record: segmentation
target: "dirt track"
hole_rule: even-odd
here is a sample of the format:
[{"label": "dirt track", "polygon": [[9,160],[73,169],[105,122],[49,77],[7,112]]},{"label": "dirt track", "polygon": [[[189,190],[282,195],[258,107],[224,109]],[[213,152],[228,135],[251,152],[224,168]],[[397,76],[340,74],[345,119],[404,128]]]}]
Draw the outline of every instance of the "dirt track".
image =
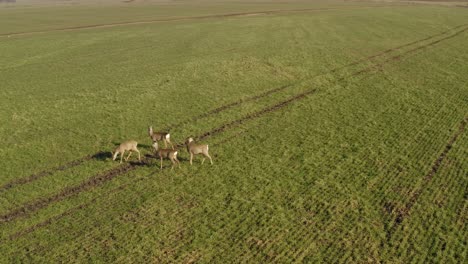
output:
[{"label": "dirt track", "polygon": [[[37,230],[41,228],[49,225],[67,216],[71,215],[75,212],[83,209],[93,204],[101,197],[110,195],[123,190],[131,184],[134,184],[138,182],[146,179],[146,177],[142,177],[135,180],[130,183],[125,183],[109,191],[104,194],[94,198],[87,202],[81,204],[77,206],[71,208],[65,211],[60,214],[53,216],[39,223],[33,225],[27,228],[12,234],[7,238],[10,240],[14,240],[24,236]],[[217,146],[223,144],[244,134],[250,130],[246,129],[236,133],[235,134],[212,145],[213,146]],[[0,241],[1,242],[8,241],[5,239]]]},{"label": "dirt track", "polygon": [[[88,155],[72,161],[60,166],[49,169],[12,181],[0,186],[0,193],[19,185],[30,183],[43,177],[49,176],[56,172],[62,171],[82,164],[83,162],[88,161],[104,153],[100,151],[94,154]],[[239,100],[219,107],[185,121],[166,127],[164,130],[170,130],[185,124],[196,121],[221,112],[242,104],[248,102],[260,99],[270,95],[284,90],[290,87],[292,85],[287,85],[281,87],[275,88],[254,96]],[[357,65],[361,63],[369,61],[375,58],[383,56],[391,52],[438,37],[448,33],[456,29],[467,26],[468,24],[462,24],[446,31],[395,47],[383,51],[365,58],[357,60],[346,65],[338,67],[329,71],[328,73],[333,73],[341,69]],[[452,38],[468,29],[467,27],[458,32],[447,37],[410,50],[400,55],[395,56],[383,62],[353,73],[354,76],[366,72],[371,71],[377,67],[381,67],[390,60],[396,60],[401,58],[405,54],[414,52],[418,50],[438,43],[449,38]],[[341,81],[349,77],[345,76],[338,80]]]},{"label": "dirt track", "polygon": [[[8,222],[17,218],[27,215],[40,209],[44,208],[52,203],[57,202],[91,188],[102,184],[114,178],[119,175],[129,172],[136,169],[138,165],[124,164],[100,174],[96,175],[92,177],[86,181],[78,185],[66,188],[54,195],[47,197],[38,199],[32,202],[24,204],[24,205],[9,212],[0,216],[0,222]],[[147,160],[143,159],[143,163]]]},{"label": "dirt track", "polygon": [[[105,152],[99,151],[94,154],[85,156],[75,160],[69,162],[63,165],[49,169],[21,178],[17,179],[0,186],[0,193],[16,186],[30,183],[40,179],[44,177],[49,176],[57,172],[72,168],[80,165],[87,161],[91,160],[95,158],[106,154]],[[243,99],[238,100],[232,103],[227,104],[216,108],[205,113],[193,117],[189,119],[167,127],[163,130],[169,131],[182,125],[202,119],[210,116],[215,115],[221,112],[242,104],[248,102],[254,101],[263,98],[267,96],[284,90],[292,86],[290,85],[287,85],[272,89],[257,95]]]},{"label": "dirt track", "polygon": [[446,34],[452,31],[462,27],[468,26],[468,24],[463,24],[458,26],[457,26],[450,29],[437,34],[436,34],[411,42],[395,47],[388,49],[378,53],[353,62],[332,70],[331,72],[335,72],[341,69],[359,64],[360,63],[376,58],[380,57],[394,51],[396,51],[406,47],[426,41]]},{"label": "dirt track", "polygon": [[[0,222],[8,222],[30,214],[51,204],[59,201],[101,184],[110,180],[119,175],[124,174],[137,168],[140,164],[125,164],[95,176],[77,186],[66,188],[57,194],[46,198],[42,198],[30,203],[24,205],[0,216]],[[316,92],[315,87],[295,96],[266,108],[225,124],[202,134],[197,137],[199,139],[204,139],[213,135],[220,133],[237,126],[245,122],[262,116],[268,113],[279,110],[293,102],[304,98],[311,94]],[[466,124],[466,117],[457,133],[452,138],[442,154],[436,161],[429,175],[427,182],[432,178],[439,168],[440,164],[450,149],[452,144],[463,131]],[[456,36],[467,30],[468,27],[451,35],[416,48],[412,49],[397,56],[392,57],[379,65],[381,66],[392,61],[399,60],[403,56],[409,54],[426,47],[431,46]],[[354,76],[369,72],[371,70],[360,70],[349,76]],[[53,218],[51,221],[46,221],[40,226],[45,226],[48,222],[53,222]],[[75,211],[85,207],[79,205]],[[411,208],[413,204],[410,203],[407,207]],[[144,162],[149,161],[147,157]],[[418,199],[416,195],[414,202]]]},{"label": "dirt track", "polygon": [[[425,48],[432,46],[441,42],[455,37],[466,31],[468,31],[468,27],[466,27],[446,37],[437,40],[406,51],[401,54],[394,56],[393,56],[386,60],[380,63],[376,64],[355,72],[350,75],[351,76],[354,76],[359,75],[363,73],[372,71],[372,70],[380,68],[389,62],[394,61],[400,60],[401,59],[406,55],[408,55]],[[339,81],[341,81],[349,77],[350,76],[345,76],[345,77],[340,78]]]},{"label": "dirt track", "polygon": [[397,229],[410,214],[411,210],[416,203],[422,193],[426,188],[434,176],[439,170],[442,163],[451,149],[453,145],[461,134],[463,133],[468,122],[468,117],[465,117],[460,123],[458,128],[447,143],[444,148],[444,149],[434,161],[429,171],[423,178],[423,184],[417,189],[411,192],[411,196],[409,202],[401,208],[393,208],[391,205],[386,211],[389,213],[396,212],[396,216],[394,221],[389,229],[387,230],[386,237],[387,242],[391,242],[390,241],[394,233]]},{"label": "dirt track", "polygon": [[[97,201],[99,197],[95,197],[89,201],[69,209],[58,215],[56,215],[43,221],[11,235],[9,237],[10,240],[14,240],[25,235],[35,231],[36,230],[42,227],[44,227],[64,217],[72,214],[77,211],[85,208],[91,205]],[[113,189],[106,193],[106,195],[117,192],[126,188],[130,183],[125,183]],[[133,182],[134,183],[142,180],[145,178],[140,178]]]},{"label": "dirt track", "polygon": [[147,24],[165,22],[169,22],[191,20],[197,20],[217,18],[242,17],[244,16],[246,17],[256,15],[265,15],[283,13],[310,12],[315,12],[335,10],[343,10],[360,9],[389,7],[393,7],[398,5],[381,5],[379,6],[366,6],[342,8],[321,8],[299,9],[292,9],[272,10],[252,12],[233,13],[209,15],[202,16],[184,17],[174,17],[146,20],[137,21],[121,22],[102,24],[87,25],[83,26],[78,26],[54,29],[46,30],[23,32],[18,32],[4,33],[0,34],[0,38],[2,37],[23,36],[37,34],[49,33],[56,32],[62,32],[82,30],[90,29],[115,27],[119,26],[134,25]]},{"label": "dirt track", "polygon": [[287,85],[272,89],[258,95],[253,96],[245,99],[241,99],[236,101],[219,107],[202,114],[195,116],[188,120],[180,122],[174,125],[169,126],[164,130],[169,130],[173,128],[199,120],[219,113],[234,107],[242,104],[245,103],[257,100],[278,92],[282,91],[292,86],[290,85]]},{"label": "dirt track", "polygon": [[100,152],[97,153],[93,155],[88,155],[78,159],[69,162],[63,165],[62,165],[30,175],[29,176],[17,179],[0,186],[0,192],[2,192],[12,188],[18,185],[22,185],[35,181],[39,179],[53,174],[57,172],[66,170],[68,169],[79,165],[86,161],[90,160],[96,155],[102,153]]},{"label": "dirt track", "polygon": [[[60,192],[52,196],[38,199],[38,200],[28,203],[5,214],[0,215],[0,222],[8,222],[24,216],[46,207],[51,204],[62,200],[66,198],[77,194],[81,192],[100,185],[115,178],[116,176],[127,173],[134,170],[140,166],[146,164],[150,158],[146,157],[143,158],[141,163],[126,163],[110,170],[92,177],[88,180],[76,186],[65,188]],[[202,139],[218,134],[243,123],[246,121],[260,117],[268,113],[276,111],[288,105],[293,102],[304,98],[316,90],[312,89],[269,107],[245,116],[241,118],[204,133],[195,138]],[[182,143],[175,146],[178,147],[182,147]]]}]

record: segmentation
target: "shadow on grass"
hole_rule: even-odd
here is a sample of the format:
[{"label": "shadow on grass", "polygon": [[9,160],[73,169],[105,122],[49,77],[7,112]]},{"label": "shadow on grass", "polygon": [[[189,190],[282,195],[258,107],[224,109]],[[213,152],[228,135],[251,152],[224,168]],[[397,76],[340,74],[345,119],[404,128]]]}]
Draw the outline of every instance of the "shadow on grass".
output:
[{"label": "shadow on grass", "polygon": [[96,160],[103,161],[104,161],[109,158],[112,158],[112,154],[111,152],[107,152],[101,151],[97,153],[92,156],[91,158]]},{"label": "shadow on grass", "polygon": [[[131,160],[128,161],[129,164],[133,166],[151,166],[155,164],[159,164],[160,159],[153,153],[149,153],[143,154],[141,156],[142,160],[138,161],[136,157],[137,157],[135,152],[132,156]],[[92,156],[91,158],[95,160],[102,161],[108,161],[112,160],[112,153],[108,151],[100,151]],[[189,162],[189,158],[179,157],[178,156],[178,160],[182,163]],[[168,159],[164,159],[164,162],[168,161]]]}]

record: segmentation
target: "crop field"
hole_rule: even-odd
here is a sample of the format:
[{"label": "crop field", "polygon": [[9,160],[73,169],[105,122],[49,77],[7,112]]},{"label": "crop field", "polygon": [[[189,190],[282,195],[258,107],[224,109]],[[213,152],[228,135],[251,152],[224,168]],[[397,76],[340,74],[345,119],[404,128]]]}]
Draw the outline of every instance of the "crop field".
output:
[{"label": "crop field", "polygon": [[[0,263],[99,262],[110,263],[467,263],[468,246],[468,9],[461,4],[443,5],[405,1],[209,1],[47,1],[0,1]],[[178,151],[182,167],[171,170],[171,161],[165,160],[161,171],[146,130],[151,124],[156,131],[169,131]],[[192,166],[184,143],[187,136],[209,145],[214,164],[203,163],[197,155]],[[126,162],[112,161],[111,153],[122,141],[136,139],[143,158],[139,163],[135,154]]]}]

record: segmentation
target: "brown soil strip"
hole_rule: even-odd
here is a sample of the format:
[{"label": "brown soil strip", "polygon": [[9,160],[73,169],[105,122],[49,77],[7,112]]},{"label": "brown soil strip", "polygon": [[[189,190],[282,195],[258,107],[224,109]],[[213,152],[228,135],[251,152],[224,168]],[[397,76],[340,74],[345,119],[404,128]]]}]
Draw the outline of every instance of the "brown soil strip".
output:
[{"label": "brown soil strip", "polygon": [[437,158],[433,163],[429,171],[423,178],[423,182],[421,186],[414,191],[413,191],[407,204],[403,208],[395,209],[391,203],[386,203],[385,206],[387,212],[391,213],[396,210],[396,216],[393,224],[387,231],[387,242],[390,242],[391,238],[393,234],[401,223],[409,216],[411,210],[418,200],[424,190],[428,185],[431,181],[434,176],[439,170],[442,163],[451,149],[453,145],[461,134],[463,133],[468,122],[468,117],[465,117],[461,122],[458,128],[452,136],[442,151]]},{"label": "brown soil strip", "polygon": [[[251,12],[233,13],[210,15],[201,16],[185,17],[176,17],[166,18],[147,20],[123,22],[110,23],[104,24],[98,24],[82,26],[78,26],[55,29],[37,31],[4,33],[0,34],[0,37],[20,36],[44,33],[73,31],[89,29],[114,27],[118,26],[133,25],[146,24],[162,22],[182,21],[189,20],[195,20],[217,18],[240,17],[244,16],[259,15],[264,15],[281,13],[296,12],[314,12],[336,10],[341,10],[362,9],[384,7],[393,7],[397,5],[393,5],[387,6],[382,5],[380,6],[362,6],[358,7],[336,8],[320,8],[298,9],[271,10],[263,11]],[[407,6],[406,4],[401,6]]]},{"label": "brown soil strip", "polygon": [[[150,157],[144,157],[141,163],[128,163],[124,164],[100,174],[94,176],[82,183],[75,186],[66,188],[54,195],[31,202],[0,216],[0,223],[5,222],[9,222],[18,218],[23,217],[48,206],[53,203],[60,201],[92,188],[103,184],[120,175],[125,174],[136,169],[139,166],[149,163]],[[239,125],[245,122],[262,116],[268,113],[276,111],[284,107],[293,102],[304,98],[308,95],[315,92],[315,88],[297,95],[286,100],[264,109],[253,113],[241,118],[204,133],[196,138],[199,139],[203,139],[225,131],[231,128]],[[177,144],[178,148],[183,144]]]}]

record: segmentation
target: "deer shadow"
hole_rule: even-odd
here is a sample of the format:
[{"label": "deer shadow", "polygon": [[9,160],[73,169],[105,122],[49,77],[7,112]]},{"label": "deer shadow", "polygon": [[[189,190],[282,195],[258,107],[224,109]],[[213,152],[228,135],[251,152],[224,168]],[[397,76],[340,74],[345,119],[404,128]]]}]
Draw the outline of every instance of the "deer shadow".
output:
[{"label": "deer shadow", "polygon": [[147,161],[141,160],[143,161],[133,160],[132,161],[128,161],[128,163],[132,166],[146,166],[151,164]]},{"label": "deer shadow", "polygon": [[[92,159],[100,161],[105,161],[109,159],[112,159],[112,152],[110,151],[100,151],[91,156],[91,160]],[[151,146],[147,145],[140,145],[144,148],[143,149],[151,150],[152,148]],[[142,157],[147,157],[149,158],[153,155],[149,154],[141,154]],[[115,145],[119,145],[121,144],[117,144]],[[128,154],[128,152],[125,153]],[[133,155],[135,155],[134,153]]]},{"label": "deer shadow", "polygon": [[91,156],[91,158],[96,160],[103,161],[104,161],[109,158],[112,158],[112,153],[110,152],[101,151]]}]

